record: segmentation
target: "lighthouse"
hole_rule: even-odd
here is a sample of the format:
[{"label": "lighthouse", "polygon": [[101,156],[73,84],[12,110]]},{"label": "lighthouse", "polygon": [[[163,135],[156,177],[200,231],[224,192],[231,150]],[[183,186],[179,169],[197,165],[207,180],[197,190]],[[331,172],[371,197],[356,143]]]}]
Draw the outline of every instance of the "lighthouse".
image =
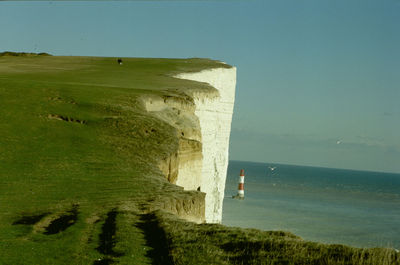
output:
[{"label": "lighthouse", "polygon": [[244,180],[245,174],[244,176],[244,171],[245,170],[241,169],[239,179],[238,188],[238,192],[236,196],[233,196],[233,198],[240,199],[244,199]]}]

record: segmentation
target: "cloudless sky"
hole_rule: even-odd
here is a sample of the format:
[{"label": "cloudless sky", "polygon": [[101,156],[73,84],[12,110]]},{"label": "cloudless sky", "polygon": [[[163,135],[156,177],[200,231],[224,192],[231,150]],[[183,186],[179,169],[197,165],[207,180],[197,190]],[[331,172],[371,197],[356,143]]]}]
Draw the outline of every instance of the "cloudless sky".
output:
[{"label": "cloudless sky", "polygon": [[128,57],[205,57],[224,61],[239,68],[229,159],[392,172],[400,172],[400,0],[274,0],[225,0],[221,1],[186,1],[36,2],[0,2],[0,51],[48,52],[54,55],[113,56]]}]

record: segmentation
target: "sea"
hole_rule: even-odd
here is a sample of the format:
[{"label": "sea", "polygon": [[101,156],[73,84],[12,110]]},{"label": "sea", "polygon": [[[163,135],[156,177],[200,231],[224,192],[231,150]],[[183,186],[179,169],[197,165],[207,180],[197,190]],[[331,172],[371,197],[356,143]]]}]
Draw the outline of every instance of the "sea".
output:
[{"label": "sea", "polygon": [[[229,161],[223,207],[222,224],[230,226],[268,230],[280,230],[292,232],[305,240],[333,244],[344,244],[356,247],[383,247],[400,249],[400,174],[301,166],[270,163],[260,163],[236,161]],[[232,196],[237,194],[239,174],[242,168],[245,172],[245,196],[244,200],[233,199]]]}]

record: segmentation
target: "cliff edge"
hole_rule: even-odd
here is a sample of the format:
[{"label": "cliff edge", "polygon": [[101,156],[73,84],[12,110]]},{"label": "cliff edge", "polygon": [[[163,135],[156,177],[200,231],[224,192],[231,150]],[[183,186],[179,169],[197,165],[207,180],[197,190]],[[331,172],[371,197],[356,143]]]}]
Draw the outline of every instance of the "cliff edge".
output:
[{"label": "cliff edge", "polygon": [[[194,100],[195,106],[195,115],[198,117],[200,125],[203,158],[202,163],[202,169],[198,181],[199,189],[206,193],[205,202],[205,216],[206,222],[213,223],[220,223],[222,218],[222,210],[228,162],[229,141],[235,94],[236,78],[236,67],[230,68],[218,68],[206,70],[196,73],[183,73],[175,76],[179,78],[208,83],[218,91],[217,96],[201,91],[193,92],[189,93]],[[182,186],[186,189],[190,189],[192,185],[187,185],[186,176],[190,175],[190,168],[188,168],[188,172],[182,177],[181,181],[178,176],[177,184]]]},{"label": "cliff edge", "polygon": [[177,78],[191,80],[209,85],[211,89],[205,90],[186,88],[184,93],[191,99],[183,101],[172,97],[165,99],[158,96],[146,96],[142,97],[146,110],[154,116],[170,124],[179,131],[179,146],[176,152],[166,159],[161,161],[160,168],[170,182],[182,187],[186,190],[197,190],[205,193],[205,221],[209,223],[220,223],[222,218],[222,206],[228,162],[229,139],[235,94],[236,76],[236,67],[228,68],[215,68],[189,73],[181,73],[173,77]]}]

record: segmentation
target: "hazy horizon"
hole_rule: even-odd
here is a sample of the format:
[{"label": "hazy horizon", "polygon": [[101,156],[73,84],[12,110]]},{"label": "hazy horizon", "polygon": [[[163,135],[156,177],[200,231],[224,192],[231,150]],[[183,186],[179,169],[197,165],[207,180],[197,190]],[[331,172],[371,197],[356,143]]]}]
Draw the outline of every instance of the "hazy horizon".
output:
[{"label": "hazy horizon", "polygon": [[400,177],[400,173],[396,172],[375,171],[371,170],[366,170],[347,168],[339,168],[323,166],[313,165],[290,164],[284,163],[275,162],[267,161],[255,161],[239,160],[229,159],[229,162],[241,162],[248,163],[261,164],[271,166],[276,166],[276,167],[280,165],[286,166],[301,167],[320,168],[325,169],[342,170],[355,171],[364,172],[375,173],[390,174],[399,175]]}]

